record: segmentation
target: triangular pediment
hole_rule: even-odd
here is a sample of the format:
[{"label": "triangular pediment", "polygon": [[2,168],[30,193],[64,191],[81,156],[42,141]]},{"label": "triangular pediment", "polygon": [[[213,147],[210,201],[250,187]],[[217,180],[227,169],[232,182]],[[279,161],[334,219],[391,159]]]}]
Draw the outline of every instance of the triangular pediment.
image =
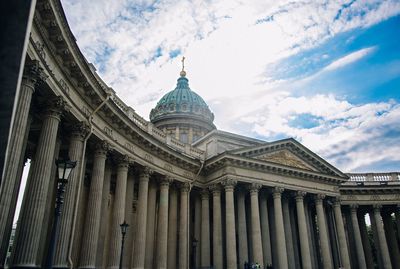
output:
[{"label": "triangular pediment", "polygon": [[230,151],[230,154],[237,155],[251,159],[255,159],[299,169],[316,172],[327,175],[340,176],[338,177],[347,178],[347,176],[316,154],[294,139],[290,138],[273,142],[269,142],[262,145],[253,146]]},{"label": "triangular pediment", "polygon": [[303,169],[311,171],[318,172],[318,170],[313,167],[300,158],[295,155],[288,150],[277,150],[279,151],[264,154],[257,156],[252,157],[259,160],[261,160],[271,162],[292,167]]}]

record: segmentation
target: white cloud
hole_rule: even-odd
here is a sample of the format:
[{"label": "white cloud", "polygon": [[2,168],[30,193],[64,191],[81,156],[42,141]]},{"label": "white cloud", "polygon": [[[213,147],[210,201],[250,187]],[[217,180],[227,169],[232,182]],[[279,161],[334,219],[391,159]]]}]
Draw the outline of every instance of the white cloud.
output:
[{"label": "white cloud", "polygon": [[[347,139],[351,140],[354,134],[368,136],[361,131],[357,132],[357,126],[364,126],[375,117],[378,125],[384,118],[375,116],[373,111],[389,109],[389,114],[398,109],[395,105],[383,103],[356,106],[333,95],[318,95],[311,97],[293,97],[289,86],[284,81],[272,80],[264,76],[267,66],[300,51],[311,48],[340,33],[359,27],[367,27],[400,13],[400,3],[395,0],[382,1],[378,0],[358,1],[345,8],[345,1],[307,1],[299,2],[287,0],[268,1],[254,0],[250,1],[230,0],[204,1],[200,0],[186,1],[163,0],[157,1],[134,1],[130,0],[110,1],[104,0],[92,1],[62,0],[70,25],[80,47],[90,62],[94,62],[101,76],[125,102],[146,118],[161,96],[174,88],[180,67],[180,58],[170,59],[169,52],[180,50],[187,58],[187,71],[191,87],[207,101],[215,113],[217,127],[235,132],[242,132],[234,125],[239,119],[258,134],[267,136],[277,133],[298,137],[312,149],[328,156],[333,150],[329,151],[329,147],[339,146]],[[289,127],[290,118],[302,113],[317,116],[329,121],[342,120],[340,124],[319,126],[311,129]],[[372,52],[374,48],[370,47],[350,54],[329,64],[322,72],[334,70],[361,59]],[[353,169],[350,165],[345,168]]]},{"label": "white cloud", "polygon": [[331,71],[342,67],[357,61],[374,51],[375,47],[368,47],[370,48],[365,48],[349,54],[333,62],[321,70],[324,71]]}]

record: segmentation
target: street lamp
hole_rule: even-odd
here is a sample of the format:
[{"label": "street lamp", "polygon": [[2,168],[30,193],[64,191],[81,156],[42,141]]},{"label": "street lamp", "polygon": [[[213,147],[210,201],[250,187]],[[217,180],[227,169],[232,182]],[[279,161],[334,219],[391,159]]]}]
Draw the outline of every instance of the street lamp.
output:
[{"label": "street lamp", "polygon": [[64,199],[65,186],[68,182],[68,179],[72,171],[75,167],[77,162],[76,161],[72,161],[68,159],[64,160],[56,160],[57,169],[58,173],[57,190],[56,197],[56,203],[54,221],[52,231],[49,248],[49,252],[46,267],[51,269],[53,265],[53,260],[55,252],[55,245],[58,235],[58,227],[59,217],[61,214],[61,209]]},{"label": "street lamp", "polygon": [[129,225],[127,224],[125,220],[124,221],[122,224],[120,224],[122,236],[121,249],[120,257],[120,261],[119,268],[122,269],[123,254],[124,246],[125,234],[126,236],[127,229]]}]

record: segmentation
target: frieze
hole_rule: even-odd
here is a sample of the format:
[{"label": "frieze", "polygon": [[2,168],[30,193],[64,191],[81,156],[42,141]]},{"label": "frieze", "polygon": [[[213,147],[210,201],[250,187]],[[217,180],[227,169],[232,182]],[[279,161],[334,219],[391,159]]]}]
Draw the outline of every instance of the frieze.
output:
[{"label": "frieze", "polygon": [[124,146],[132,152],[134,152],[134,146],[131,144],[127,142],[126,142]]},{"label": "frieze", "polygon": [[184,175],[185,178],[189,179],[193,179],[194,178],[193,173],[191,173],[187,171],[185,171],[183,175]]},{"label": "frieze", "polygon": [[172,165],[171,165],[167,163],[164,164],[164,169],[170,172],[173,172],[173,168]]},{"label": "frieze", "polygon": [[62,90],[65,94],[69,95],[69,91],[70,91],[69,87],[65,81],[61,78],[59,81],[60,86]]},{"label": "frieze", "polygon": [[154,161],[153,157],[149,154],[145,154],[144,159],[151,163],[154,163]]},{"label": "frieze", "polygon": [[114,137],[113,132],[114,131],[110,128],[106,126],[105,126],[103,130],[106,135],[110,137],[113,141],[117,141]]}]

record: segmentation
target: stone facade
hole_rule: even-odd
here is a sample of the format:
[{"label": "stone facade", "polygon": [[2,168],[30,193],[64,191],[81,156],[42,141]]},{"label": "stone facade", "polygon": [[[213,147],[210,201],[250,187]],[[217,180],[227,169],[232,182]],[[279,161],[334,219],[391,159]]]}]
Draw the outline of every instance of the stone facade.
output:
[{"label": "stone facade", "polygon": [[[0,186],[0,267],[4,267],[12,228],[12,221],[23,167],[27,158],[32,162],[10,257],[6,260],[11,268],[43,268],[48,258],[56,188],[54,159],[70,157],[77,161],[77,166],[71,175],[67,187],[55,245],[54,268],[118,268],[120,256],[124,259],[123,268],[216,268],[242,269],[246,261],[277,268],[400,268],[399,252],[400,234],[400,173],[344,174],[292,138],[267,143],[259,140],[210,129],[192,144],[183,143],[138,115],[117,96],[98,76],[81,54],[67,23],[59,0],[38,0],[28,47],[25,71],[11,144],[12,154]],[[125,220],[129,225],[123,253],[120,248],[122,241],[119,225]]]}]

